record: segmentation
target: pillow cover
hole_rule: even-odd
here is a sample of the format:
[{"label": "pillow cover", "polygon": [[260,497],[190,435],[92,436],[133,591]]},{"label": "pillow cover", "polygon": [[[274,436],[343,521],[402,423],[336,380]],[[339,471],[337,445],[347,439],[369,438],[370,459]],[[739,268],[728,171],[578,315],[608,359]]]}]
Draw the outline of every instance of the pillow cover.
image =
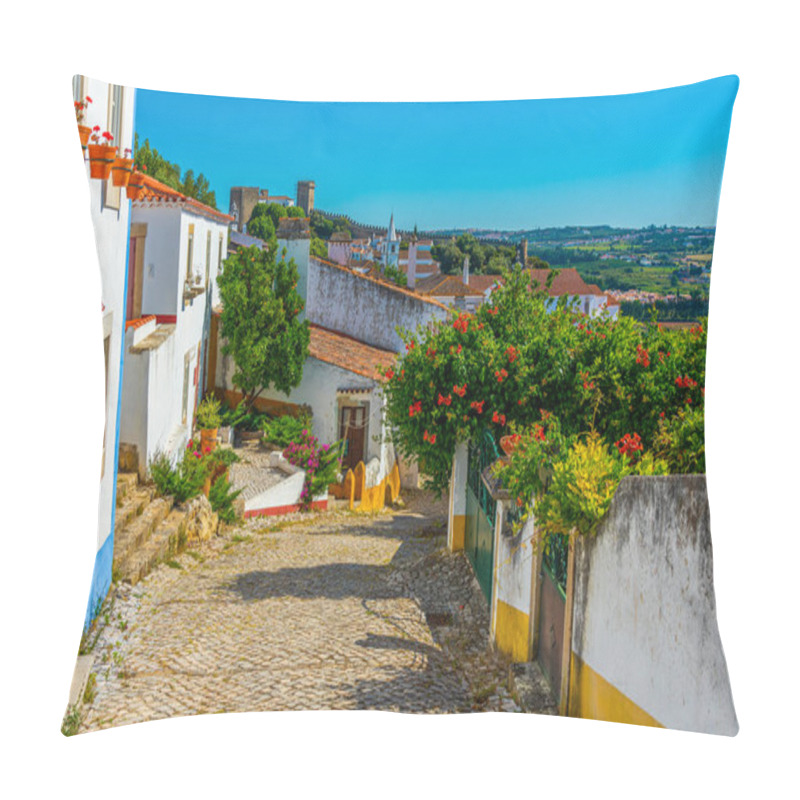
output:
[{"label": "pillow cover", "polygon": [[708,297],[719,193],[737,77],[642,94],[558,100],[457,103],[293,103],[138,91],[76,75],[73,88],[102,276],[106,413],[96,562],[78,660],[62,730],[67,734],[177,715],[246,710],[379,709],[413,712],[526,711],[733,735],[738,729],[715,613],[704,451],[704,387]]}]

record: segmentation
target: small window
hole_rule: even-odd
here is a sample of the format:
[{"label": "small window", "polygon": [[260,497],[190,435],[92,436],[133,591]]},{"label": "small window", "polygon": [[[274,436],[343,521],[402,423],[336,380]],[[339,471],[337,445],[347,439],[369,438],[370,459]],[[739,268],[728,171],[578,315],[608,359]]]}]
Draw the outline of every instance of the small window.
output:
[{"label": "small window", "polygon": [[206,243],[206,251],[205,274],[205,286],[207,291],[210,278],[211,254],[211,240],[212,236],[210,228],[207,232]]},{"label": "small window", "polygon": [[194,243],[194,224],[190,224],[188,230],[187,252],[186,273],[187,281],[190,281],[192,277],[193,249]]}]

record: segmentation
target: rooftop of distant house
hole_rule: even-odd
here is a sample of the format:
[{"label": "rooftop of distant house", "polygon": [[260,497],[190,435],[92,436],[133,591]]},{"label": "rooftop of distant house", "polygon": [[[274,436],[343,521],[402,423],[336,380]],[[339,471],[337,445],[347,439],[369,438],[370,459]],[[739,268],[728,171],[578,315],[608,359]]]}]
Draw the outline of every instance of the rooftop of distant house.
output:
[{"label": "rooftop of distant house", "polygon": [[[581,277],[575,268],[563,268],[558,271],[548,291],[549,296],[556,297],[564,295],[575,296],[579,295],[583,296],[590,295],[601,296],[606,294],[598,286],[587,284]],[[503,284],[503,275],[469,275],[469,287],[478,290],[482,293],[496,285]],[[527,269],[526,271],[534,281],[538,283],[540,287],[545,287],[552,269]]]},{"label": "rooftop of distant house", "polygon": [[144,188],[138,199],[133,201],[133,205],[162,205],[173,204],[195,214],[226,224],[234,221],[234,217],[219,211],[193,198],[189,197],[146,174],[142,174],[142,181]]},{"label": "rooftop of distant house", "polygon": [[416,282],[415,290],[423,295],[445,297],[483,296],[483,292],[465,284],[459,277],[452,275],[432,275]]}]

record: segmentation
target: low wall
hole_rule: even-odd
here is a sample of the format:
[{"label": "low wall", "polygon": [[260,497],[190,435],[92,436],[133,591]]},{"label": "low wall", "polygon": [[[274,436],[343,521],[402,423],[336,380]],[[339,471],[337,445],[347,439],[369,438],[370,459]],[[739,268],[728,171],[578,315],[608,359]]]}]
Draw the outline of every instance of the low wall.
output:
[{"label": "low wall", "polygon": [[608,514],[594,537],[576,537],[569,715],[734,736],[738,730],[725,659],[718,630],[713,585],[712,552],[705,476],[626,477],[620,484]]},{"label": "low wall", "polygon": [[516,534],[507,520],[503,504],[498,504],[498,510],[495,539],[495,579],[492,630],[496,648],[516,662],[528,661],[530,655],[531,643],[531,585],[536,552],[534,542],[534,521],[532,516],[524,523]]}]

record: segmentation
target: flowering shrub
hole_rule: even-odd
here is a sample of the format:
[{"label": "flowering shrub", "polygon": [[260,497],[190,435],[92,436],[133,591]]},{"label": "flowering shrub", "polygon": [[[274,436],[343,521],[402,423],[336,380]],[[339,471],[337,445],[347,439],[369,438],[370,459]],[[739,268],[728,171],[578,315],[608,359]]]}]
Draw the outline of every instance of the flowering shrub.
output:
[{"label": "flowering shrub", "polygon": [[273,419],[265,418],[263,426],[264,435],[262,440],[266,444],[273,444],[285,449],[292,442],[301,440],[302,433],[310,424],[310,419],[306,414],[296,417],[289,415],[284,415]]},{"label": "flowering shrub", "polygon": [[97,124],[93,129],[89,139],[95,144],[98,145],[110,146],[114,137],[108,130],[100,134],[101,128]]},{"label": "flowering shrub", "polygon": [[284,457],[292,464],[305,470],[305,481],[301,496],[301,505],[306,508],[310,506],[314,496],[321,494],[329,485],[337,480],[341,466],[341,446],[337,443],[336,445],[322,444],[306,428],[300,432],[299,441],[291,441],[283,452]]},{"label": "flowering shrub", "polygon": [[457,314],[449,321],[405,335],[408,351],[385,376],[388,414],[400,452],[417,458],[434,491],[447,489],[456,443],[478,439],[487,426],[497,438],[510,432],[521,437],[510,459],[498,472],[517,503],[529,513],[532,496],[538,499],[537,517],[548,531],[593,531],[606,511],[620,479],[627,474],[659,474],[669,471],[696,471],[704,469],[702,415],[704,398],[706,333],[703,323],[686,330],[665,330],[654,321],[644,325],[629,318],[589,317],[579,314],[563,296],[552,309],[545,287],[532,285],[526,273],[519,270],[506,273],[504,284],[493,293],[491,305],[483,304],[473,316]]},{"label": "flowering shrub", "polygon": [[[227,467],[239,460],[234,451],[226,448],[218,448],[212,452],[207,449],[201,449],[200,441],[190,440],[182,456],[174,466],[167,454],[159,453],[150,461],[149,472],[159,494],[163,496],[172,496],[175,503],[180,504],[202,492],[207,479],[213,476],[218,467],[223,465]],[[220,476],[212,482],[209,498],[212,508],[226,522],[233,522],[236,517],[231,504],[241,491],[232,491],[230,484],[224,476]]]}]

